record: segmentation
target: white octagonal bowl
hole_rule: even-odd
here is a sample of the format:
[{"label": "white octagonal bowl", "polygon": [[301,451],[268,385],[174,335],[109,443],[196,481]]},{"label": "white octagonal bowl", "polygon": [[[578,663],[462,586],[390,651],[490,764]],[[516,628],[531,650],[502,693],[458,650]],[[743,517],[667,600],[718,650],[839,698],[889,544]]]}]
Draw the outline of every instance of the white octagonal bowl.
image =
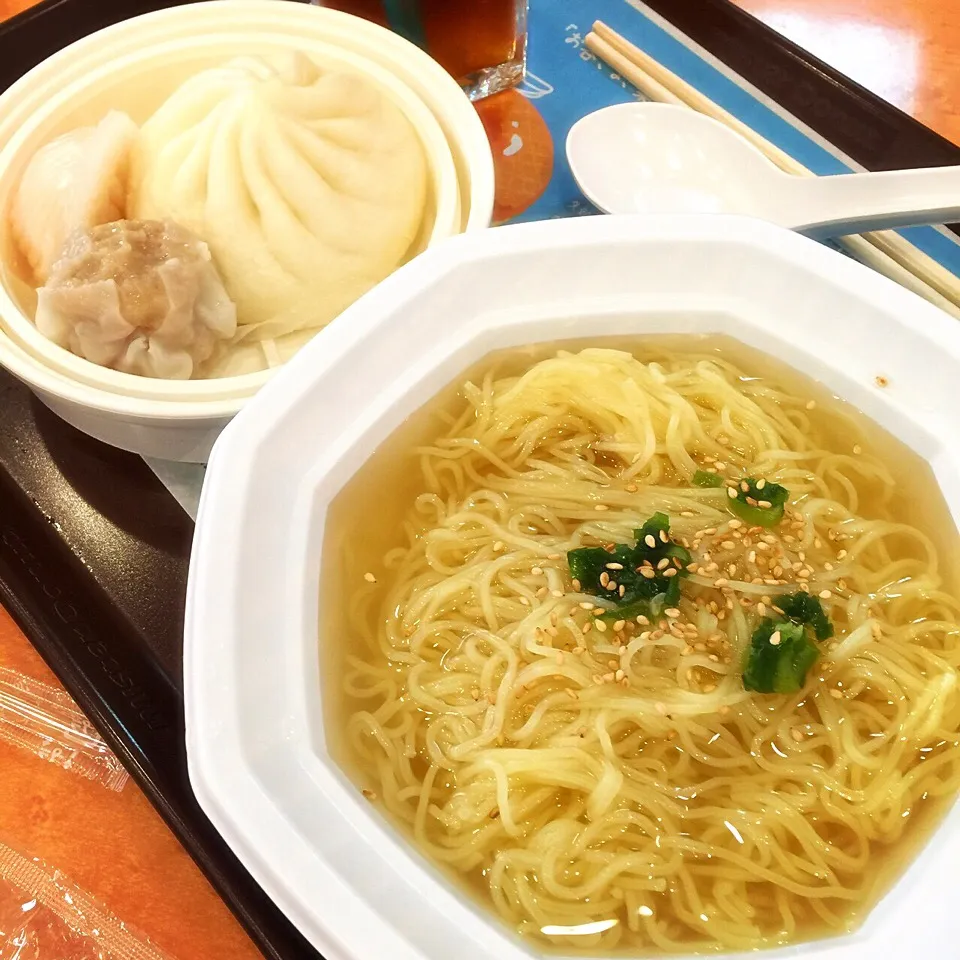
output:
[{"label": "white octagonal bowl", "polygon": [[[192,784],[202,807],[259,883],[328,960],[518,960],[536,955],[454,888],[376,813],[327,756],[322,726],[318,615],[320,569],[338,558],[321,556],[326,506],[377,445],[438,390],[490,350],[521,344],[595,336],[689,331],[726,333],[782,359],[850,401],[931,463],[955,521],[960,511],[960,449],[954,439],[960,406],[960,327],[945,314],[879,275],[806,239],[756,221],[718,217],[656,218],[598,217],[530,224],[456,238],[412,262],[351,307],[323,338],[302,351],[227,428],[214,448],[200,507],[188,592],[185,649],[188,760]],[[960,913],[952,904],[960,882],[960,808],[954,807],[938,832],[860,930],[848,936],[769,952],[770,957],[853,960],[921,955],[927,960],[955,960],[960,942]]]}]

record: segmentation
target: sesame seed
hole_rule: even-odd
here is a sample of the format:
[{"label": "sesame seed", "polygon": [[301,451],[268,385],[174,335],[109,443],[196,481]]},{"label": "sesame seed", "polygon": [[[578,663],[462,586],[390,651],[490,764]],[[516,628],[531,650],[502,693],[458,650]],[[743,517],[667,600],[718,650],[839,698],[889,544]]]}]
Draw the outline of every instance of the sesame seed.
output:
[{"label": "sesame seed", "polygon": [[668,578],[675,576],[677,573],[677,569],[670,567],[672,568],[667,569],[663,571],[663,577]]},{"label": "sesame seed", "polygon": [[519,597],[521,605],[530,606],[531,604],[530,600],[526,597]]},{"label": "sesame seed", "polygon": [[796,575],[798,579],[807,579],[811,576],[811,572],[807,569],[802,569],[798,571],[797,570]]},{"label": "sesame seed", "polygon": [[539,599],[541,599],[547,596],[549,592],[547,587],[543,586],[538,589],[535,596]]},{"label": "sesame seed", "polygon": [[616,632],[622,631],[626,625],[626,620],[620,619],[615,622],[612,629]]},{"label": "sesame seed", "polygon": [[598,512],[603,512],[608,510],[610,508],[604,504],[598,504],[593,508]]},{"label": "sesame seed", "polygon": [[655,570],[651,567],[647,566],[644,566],[637,569],[645,578],[650,579],[654,578],[656,574]]},{"label": "sesame seed", "polygon": [[669,543],[669,537],[666,531],[661,529],[659,533],[659,537],[661,541],[665,544]]},{"label": "sesame seed", "polygon": [[601,573],[599,578],[599,582],[601,586],[606,587],[608,586],[610,578],[609,574],[605,571]]},{"label": "sesame seed", "polygon": [[625,595],[625,591],[626,589],[625,585],[620,584],[618,592],[621,598]]},{"label": "sesame seed", "polygon": [[583,625],[581,632],[585,635],[592,629],[592,623],[589,621]]},{"label": "sesame seed", "polygon": [[618,669],[615,673],[615,679],[618,681],[622,681],[626,675],[623,669]]},{"label": "sesame seed", "polygon": [[757,603],[756,607],[756,611],[759,616],[764,617],[766,614],[766,606],[762,601]]},{"label": "sesame seed", "polygon": [[836,699],[843,699],[843,691],[834,688],[829,691],[830,696]]},{"label": "sesame seed", "polygon": [[780,645],[781,641],[781,636],[780,631],[776,631],[769,637],[769,642],[772,646],[776,646]]},{"label": "sesame seed", "polygon": [[804,738],[804,733],[800,730],[795,728],[791,731],[791,735],[795,742],[802,742]]},{"label": "sesame seed", "polygon": [[733,530],[737,530],[742,527],[742,522],[738,519],[731,519],[728,524],[729,528]]},{"label": "sesame seed", "polygon": [[583,601],[578,604],[580,608],[586,610],[593,610],[595,605],[591,602],[587,601]]},{"label": "sesame seed", "polygon": [[666,567],[670,565],[670,558],[664,557],[658,562],[657,567],[658,570],[662,570],[666,568]]},{"label": "sesame seed", "polygon": [[763,490],[766,485],[766,479],[760,479],[756,484],[756,490]]},{"label": "sesame seed", "polygon": [[677,608],[667,608],[664,612],[667,617],[671,618],[675,618],[680,616],[680,610]]},{"label": "sesame seed", "polygon": [[558,553],[552,553],[547,555],[547,559],[553,561],[560,560],[562,555]]},{"label": "sesame seed", "polygon": [[638,615],[636,618],[636,622],[640,625],[649,625],[650,623],[649,619],[644,615]]},{"label": "sesame seed", "polygon": [[575,592],[579,592],[581,589],[581,582],[575,577],[572,581],[572,586]]},{"label": "sesame seed", "polygon": [[626,485],[626,492],[637,492],[638,488],[637,484],[631,483]]},{"label": "sesame seed", "polygon": [[748,493],[750,488],[746,480],[740,482],[740,490],[745,493]]},{"label": "sesame seed", "polygon": [[374,574],[370,572],[366,572],[363,576],[364,576],[364,580],[370,583],[376,583],[377,579]]},{"label": "sesame seed", "polygon": [[823,589],[819,594],[820,599],[829,599],[832,595],[831,590]]},{"label": "sesame seed", "polygon": [[604,674],[602,678],[604,682],[614,682],[616,678],[614,672],[609,672]]},{"label": "sesame seed", "polygon": [[624,570],[623,564],[615,562],[612,562],[605,565],[606,569],[613,570]]},{"label": "sesame seed", "polygon": [[729,581],[724,578],[719,578],[714,581],[714,587],[719,588],[728,585]]},{"label": "sesame seed", "polygon": [[691,518],[695,516],[695,513],[692,511],[686,510],[688,511],[681,511],[680,516],[686,518]]},{"label": "sesame seed", "polygon": [[754,498],[748,495],[745,499],[747,504],[754,507],[758,506],[758,501]]},{"label": "sesame seed", "polygon": [[772,506],[772,502],[765,500],[760,500],[757,502],[757,506],[763,509],[770,509]]},{"label": "sesame seed", "polygon": [[730,499],[736,499],[738,494],[736,487],[727,487],[727,494]]},{"label": "sesame seed", "polygon": [[837,559],[839,560],[843,560],[847,555],[847,551],[845,550],[840,550],[837,554]]},{"label": "sesame seed", "polygon": [[494,543],[492,548],[494,552],[500,552],[504,550],[504,542],[499,540]]},{"label": "sesame seed", "polygon": [[649,547],[652,548],[656,547],[657,543],[656,540],[652,534],[647,534],[644,539],[645,544]]},{"label": "sesame seed", "polygon": [[721,543],[721,547],[726,550],[730,550],[734,549],[736,545],[733,541],[726,540]]},{"label": "sesame seed", "polygon": [[807,410],[813,410],[816,406],[816,402],[815,400],[811,400],[807,402],[806,407]]},{"label": "sesame seed", "polygon": [[551,595],[555,598],[562,598],[565,594],[559,590],[552,590]]},{"label": "sesame seed", "polygon": [[542,568],[538,567],[534,567],[530,570],[532,574],[537,576],[543,574]]},{"label": "sesame seed", "polygon": [[736,575],[737,568],[735,563],[730,563],[727,567],[727,571],[728,575],[732,578]]},{"label": "sesame seed", "polygon": [[716,684],[709,684],[701,689],[704,694],[713,693],[717,688]]},{"label": "sesame seed", "polygon": [[598,619],[594,621],[594,625],[598,632],[604,633],[607,629],[607,624],[602,620]]}]

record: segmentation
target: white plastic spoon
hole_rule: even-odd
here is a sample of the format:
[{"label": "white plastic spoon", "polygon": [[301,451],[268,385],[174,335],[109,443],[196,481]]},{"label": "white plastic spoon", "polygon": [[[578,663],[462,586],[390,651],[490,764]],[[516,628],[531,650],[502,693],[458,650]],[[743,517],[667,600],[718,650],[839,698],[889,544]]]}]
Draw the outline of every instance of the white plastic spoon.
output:
[{"label": "white plastic spoon", "polygon": [[605,108],[581,118],[569,132],[566,148],[571,170],[583,194],[602,211],[610,213],[645,213],[710,212],[751,215],[820,239],[880,229],[960,220],[960,166],[802,178],[783,173],[748,141],[722,124],[685,107],[656,103],[628,103]]}]

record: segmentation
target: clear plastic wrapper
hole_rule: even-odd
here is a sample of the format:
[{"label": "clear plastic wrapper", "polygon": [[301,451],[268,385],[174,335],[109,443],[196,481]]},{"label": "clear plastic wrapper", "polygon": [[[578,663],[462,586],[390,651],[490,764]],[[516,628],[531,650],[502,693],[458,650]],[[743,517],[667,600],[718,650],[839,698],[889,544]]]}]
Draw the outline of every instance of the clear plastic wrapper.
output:
[{"label": "clear plastic wrapper", "polygon": [[28,750],[45,760],[116,791],[121,791],[130,778],[120,762],[68,694],[63,690],[5,667],[0,667],[0,742],[7,742]]},{"label": "clear plastic wrapper", "polygon": [[62,875],[39,860],[26,857],[0,843],[0,960],[170,960],[169,956],[158,949],[144,936],[126,926],[105,907]]}]

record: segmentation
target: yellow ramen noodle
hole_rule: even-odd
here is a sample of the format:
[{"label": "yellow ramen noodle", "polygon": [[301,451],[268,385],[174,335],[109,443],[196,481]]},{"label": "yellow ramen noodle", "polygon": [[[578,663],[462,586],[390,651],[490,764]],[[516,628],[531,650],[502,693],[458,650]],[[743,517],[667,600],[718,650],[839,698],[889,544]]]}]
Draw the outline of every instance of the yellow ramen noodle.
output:
[{"label": "yellow ramen noodle", "polygon": [[[331,513],[326,550],[337,550],[339,579],[322,585],[331,747],[364,792],[428,859],[443,866],[511,928],[550,951],[635,955],[758,948],[844,931],[859,923],[927,836],[960,784],[957,598],[942,556],[956,549],[955,530],[926,465],[856,412],[805,379],[725,340],[691,338],[634,342],[630,348],[509,353],[477,367],[470,380],[423,412],[354,479]],[[657,511],[670,517],[670,536],[688,551],[679,603],[652,616],[616,618],[616,562],[604,574],[612,602],[571,579],[568,550],[633,543],[635,529]],[[797,692],[761,693],[744,688],[744,666],[757,625],[778,614],[777,601],[795,592],[816,596],[834,628]],[[790,491],[782,521],[767,527],[740,520],[728,503],[746,475]]]}]

